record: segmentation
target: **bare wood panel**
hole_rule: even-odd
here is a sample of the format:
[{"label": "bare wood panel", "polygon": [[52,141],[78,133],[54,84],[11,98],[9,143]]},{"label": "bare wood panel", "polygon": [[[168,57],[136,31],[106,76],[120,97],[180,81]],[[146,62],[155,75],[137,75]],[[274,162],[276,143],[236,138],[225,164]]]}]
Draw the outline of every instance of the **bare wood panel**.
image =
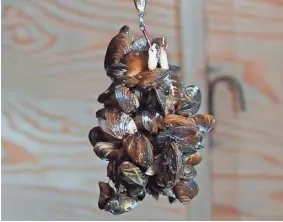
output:
[{"label": "bare wood panel", "polygon": [[[138,20],[132,1],[76,0],[67,0],[13,1],[5,0],[3,5],[2,22],[2,45],[3,49],[2,70],[2,180],[2,219],[7,220],[149,220],[185,220],[185,208],[179,204],[169,205],[165,197],[156,203],[149,197],[134,211],[126,215],[114,218],[104,212],[97,210],[98,187],[96,183],[100,180],[106,180],[106,163],[98,159],[93,153],[87,137],[89,129],[96,125],[95,112],[100,106],[96,101],[98,95],[106,89],[110,81],[103,72],[103,61],[105,50],[109,41],[118,31],[122,25],[127,24],[133,28],[136,34],[140,35],[137,24]],[[179,45],[178,1],[169,0],[163,1],[149,1],[146,22],[151,36],[165,36],[169,44],[170,59],[173,64],[179,64],[181,56]],[[18,209],[16,214],[14,208]]]},{"label": "bare wood panel", "polygon": [[270,0],[206,0],[206,6],[207,20],[208,56],[211,66],[216,67],[219,71],[210,75],[211,80],[220,75],[231,75],[236,78],[242,83],[247,103],[247,111],[243,113],[234,113],[232,107],[232,97],[224,83],[219,85],[215,94],[215,105],[217,125],[214,132],[213,163],[213,219],[218,220],[283,220],[282,212],[283,162],[283,135],[282,131],[283,123],[282,115],[283,111],[283,93],[282,89],[283,79],[283,66],[282,62],[283,54],[283,8],[282,1]]}]

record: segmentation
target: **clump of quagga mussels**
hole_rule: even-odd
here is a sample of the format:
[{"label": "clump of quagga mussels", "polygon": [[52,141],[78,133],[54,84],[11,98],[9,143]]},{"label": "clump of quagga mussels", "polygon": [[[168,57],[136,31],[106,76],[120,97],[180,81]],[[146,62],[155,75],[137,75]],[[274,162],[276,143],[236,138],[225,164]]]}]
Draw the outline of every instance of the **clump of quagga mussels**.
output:
[{"label": "clump of quagga mussels", "polygon": [[104,65],[107,75],[111,78],[112,82],[108,89],[98,97],[98,102],[104,103],[104,108],[97,111],[96,115],[99,125],[90,130],[89,139],[97,156],[102,159],[108,161],[107,172],[109,182],[99,182],[100,195],[98,202],[98,208],[116,215],[131,211],[144,199],[147,194],[152,196],[157,200],[160,194],[167,196],[170,203],[177,201],[187,205],[198,193],[199,189],[197,184],[194,180],[197,174],[194,166],[200,163],[201,157],[197,150],[203,148],[202,140],[212,128],[215,122],[214,117],[208,114],[196,114],[201,104],[201,90],[195,85],[184,87],[179,75],[180,67],[168,64],[166,51],[167,45],[164,38],[156,38],[151,41],[151,46],[147,46],[147,41],[142,37],[134,40],[133,32],[126,25],[121,28],[119,32],[110,42],[106,52]]}]

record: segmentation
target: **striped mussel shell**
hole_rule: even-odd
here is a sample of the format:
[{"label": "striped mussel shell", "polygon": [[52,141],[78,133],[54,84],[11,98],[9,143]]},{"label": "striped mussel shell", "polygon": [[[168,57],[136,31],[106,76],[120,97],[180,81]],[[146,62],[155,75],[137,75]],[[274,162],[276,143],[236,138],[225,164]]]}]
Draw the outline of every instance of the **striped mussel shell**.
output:
[{"label": "striped mussel shell", "polygon": [[174,192],[177,198],[180,202],[184,204],[188,204],[198,193],[199,192],[199,188],[197,184],[193,179],[188,179],[190,180],[180,180],[174,187]]},{"label": "striped mussel shell", "polygon": [[191,152],[183,153],[182,159],[183,165],[190,165],[194,166],[199,164],[201,162],[202,158],[200,154],[194,150],[194,152]]},{"label": "striped mussel shell", "polygon": [[212,115],[208,114],[196,114],[198,115],[194,115],[192,118],[195,122],[195,123],[199,128],[200,133],[204,136],[213,128],[215,123],[215,119]]},{"label": "striped mussel shell", "polygon": [[121,149],[117,149],[113,143],[109,142],[99,142],[97,143],[96,143],[93,149],[94,152],[100,159],[108,161],[109,160],[113,160],[120,159],[123,155],[123,150]]},{"label": "striped mussel shell", "polygon": [[147,51],[149,47],[148,46],[147,39],[146,41],[145,37],[141,37],[136,39],[132,42],[131,49],[131,51],[136,52],[143,51]]},{"label": "striped mussel shell", "polygon": [[173,102],[174,98],[174,88],[169,78],[165,78],[164,81],[164,85],[163,83],[160,87],[156,87],[155,90],[158,102],[159,102],[162,108],[163,113],[166,115],[173,112],[174,110]]},{"label": "striped mussel shell", "polygon": [[157,134],[159,130],[163,128],[163,118],[159,113],[155,112],[155,114],[146,110],[141,111],[143,112],[137,114],[135,118],[136,126],[137,124],[138,129],[144,129],[148,131],[149,133],[153,134]]},{"label": "striped mussel shell", "polygon": [[89,140],[93,147],[99,142],[110,142],[114,144],[116,148],[117,147],[120,147],[121,143],[122,144],[120,140],[118,140],[110,135],[104,132],[100,126],[95,126],[97,127],[92,128],[89,132],[88,136]]},{"label": "striped mussel shell", "polygon": [[141,171],[139,167],[128,161],[125,161],[121,163],[119,167],[119,170],[122,176],[122,179],[129,184],[135,184],[145,187],[147,183],[147,176]]},{"label": "striped mussel shell", "polygon": [[126,114],[133,112],[131,111],[135,111],[139,106],[139,101],[136,95],[130,91],[130,89],[125,86],[121,85],[115,87],[115,98],[116,100],[123,112],[128,113]]},{"label": "striped mussel shell", "polygon": [[199,130],[197,126],[194,124],[187,124],[189,125],[184,125],[170,126],[165,129],[162,131],[157,135],[157,143],[163,143],[167,141],[171,141],[182,144],[188,144],[195,139],[198,135]]},{"label": "striped mussel shell", "polygon": [[181,79],[180,74],[181,68],[178,66],[173,65],[169,65],[169,69],[172,71],[170,76],[170,80],[173,86],[174,93],[173,100],[173,104],[176,109],[181,99],[182,90],[183,86],[183,81]]},{"label": "striped mussel shell", "polygon": [[191,85],[183,89],[183,91],[181,99],[176,110],[176,113],[180,115],[189,116],[191,116],[197,113],[201,105],[201,91],[198,86],[193,85]]},{"label": "striped mussel shell", "polygon": [[130,134],[126,137],[123,140],[123,145],[128,155],[132,161],[134,163],[141,167],[145,168],[145,169],[149,168],[152,164],[154,160],[153,147],[151,143],[147,137],[141,133],[137,132],[133,134]]},{"label": "striped mussel shell", "polygon": [[183,152],[184,153],[189,152],[191,150],[199,150],[204,148],[204,146],[203,142],[204,136],[203,136],[200,134],[199,133],[196,137],[191,139],[192,140],[186,141],[178,141],[177,144],[179,148],[179,150]]},{"label": "striped mussel shell", "polygon": [[127,135],[136,133],[137,132],[137,128],[135,123],[133,119],[128,115],[114,108],[106,107],[108,108],[104,108],[97,111],[96,115],[100,126],[105,132],[118,139],[121,139]]},{"label": "striped mussel shell", "polygon": [[120,215],[124,213],[132,211],[138,204],[138,200],[135,198],[130,197],[125,193],[118,193],[109,199],[104,208],[104,210],[112,214],[113,215]]},{"label": "striped mussel shell", "polygon": [[109,71],[109,67],[114,64],[121,64],[120,62],[123,58],[125,54],[127,54],[130,50],[134,36],[133,32],[132,31],[129,26],[125,25],[119,30],[119,33],[112,38],[109,43],[106,52],[104,60],[104,67],[107,73]]},{"label": "striped mussel shell", "polygon": [[184,180],[193,179],[197,176],[197,172],[195,168],[192,165],[188,164],[184,164],[183,160],[182,162],[182,166],[180,172],[180,178]]},{"label": "striped mussel shell", "polygon": [[139,81],[137,85],[137,88],[140,89],[146,89],[155,88],[160,86],[164,84],[164,79],[166,79],[171,72],[170,70],[157,68],[153,71],[147,70],[142,72],[135,76]]},{"label": "striped mussel shell", "polygon": [[157,185],[163,188],[172,188],[179,180],[179,178],[182,166],[182,154],[175,143],[171,142],[172,143],[168,143],[168,145],[164,150],[162,153],[160,158],[161,158],[159,166],[156,171],[156,179]]}]

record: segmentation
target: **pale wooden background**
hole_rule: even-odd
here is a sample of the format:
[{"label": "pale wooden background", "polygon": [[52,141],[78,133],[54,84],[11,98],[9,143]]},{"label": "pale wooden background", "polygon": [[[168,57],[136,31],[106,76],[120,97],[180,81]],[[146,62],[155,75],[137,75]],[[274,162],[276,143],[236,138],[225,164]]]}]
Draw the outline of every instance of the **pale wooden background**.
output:
[{"label": "pale wooden background", "polygon": [[[104,1],[100,0],[5,0],[2,12],[2,45],[3,49],[2,66],[2,219],[11,220],[109,220],[114,218],[102,212],[97,210],[97,181],[106,178],[105,170],[106,164],[95,157],[87,140],[88,130],[96,123],[93,115],[100,105],[96,103],[97,95],[108,87],[109,81],[103,71],[103,58],[108,41],[123,24],[130,24],[138,34],[136,11],[131,0]],[[206,24],[206,48],[209,65],[219,68],[218,72],[210,75],[211,80],[218,75],[232,75],[242,82],[247,100],[247,112],[234,114],[231,107],[231,99],[227,89],[224,85],[219,86],[215,98],[217,126],[214,132],[215,147],[211,148],[212,187],[206,189],[212,191],[213,199],[211,203],[213,207],[212,220],[283,220],[283,135],[282,131],[283,95],[283,4],[281,0],[206,0],[205,10]],[[171,63],[185,65],[180,38],[179,1],[169,0],[151,0],[146,19],[150,34],[154,36],[164,35],[168,38]],[[127,215],[115,218],[121,220],[185,220],[187,210],[180,205],[169,205],[166,200],[156,202],[148,198],[143,204]],[[197,72],[195,79],[205,79],[201,71]],[[195,200],[199,203],[208,201],[204,198]]]},{"label": "pale wooden background", "polygon": [[242,82],[247,102],[247,112],[235,115],[232,111],[231,96],[225,84],[218,85],[215,97],[216,116],[217,124],[214,133],[215,145],[212,149],[213,185],[213,220],[283,220],[283,133],[282,129],[283,125],[283,38],[283,0],[206,0],[207,45],[209,65],[218,68],[218,72],[210,75],[211,80],[220,75],[231,75]]}]

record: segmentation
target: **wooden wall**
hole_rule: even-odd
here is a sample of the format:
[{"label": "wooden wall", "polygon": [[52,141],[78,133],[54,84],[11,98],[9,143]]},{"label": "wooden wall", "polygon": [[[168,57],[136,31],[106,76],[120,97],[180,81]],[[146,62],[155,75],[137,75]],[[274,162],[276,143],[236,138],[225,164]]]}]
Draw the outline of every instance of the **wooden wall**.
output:
[{"label": "wooden wall", "polygon": [[[109,80],[104,73],[103,64],[104,54],[109,41],[118,31],[122,25],[129,24],[139,36],[137,12],[132,1],[120,0],[111,1],[99,0],[43,0],[37,1],[19,0],[3,1],[2,16],[2,59],[2,194],[2,219],[7,220],[119,220],[185,220],[186,210],[181,204],[169,205],[164,197],[159,202],[155,202],[149,197],[136,209],[131,213],[115,218],[97,209],[98,187],[96,183],[100,180],[106,180],[106,163],[100,160],[93,154],[91,146],[88,141],[88,132],[96,123],[95,112],[100,106],[96,101],[98,95],[108,88]],[[145,19],[151,36],[165,36],[169,42],[170,59],[172,63],[178,64],[181,57],[179,42],[179,36],[178,1],[170,0],[156,0],[150,2]]]},{"label": "wooden wall", "polygon": [[214,133],[214,145],[212,149],[213,185],[213,219],[218,220],[283,220],[283,130],[283,89],[283,0],[206,0],[207,40],[207,45],[209,65],[218,71],[209,74],[210,80],[222,75],[231,75],[242,83],[247,104],[247,111],[238,113],[233,112],[231,95],[224,83],[219,84],[214,97],[217,123]]},{"label": "wooden wall", "polygon": [[[106,179],[105,169],[106,164],[95,157],[87,140],[87,134],[90,128],[96,124],[94,113],[100,106],[96,101],[98,94],[105,90],[109,83],[103,69],[103,60],[105,49],[110,39],[122,25],[128,24],[138,33],[136,11],[131,0],[118,0],[112,1],[94,0],[3,0],[2,23],[2,131],[2,220],[110,220],[114,217],[97,210],[97,181]],[[283,138],[282,128],[283,98],[283,5],[282,0],[206,0],[205,10],[206,24],[203,28],[206,32],[206,40],[207,62],[215,71],[206,76],[201,75],[194,77],[200,81],[205,78],[213,79],[222,75],[231,75],[242,83],[247,103],[247,111],[237,113],[233,112],[231,98],[228,88],[222,83],[216,88],[215,101],[217,125],[213,133],[215,145],[210,149],[211,159],[203,164],[211,164],[212,176],[212,220],[283,220]],[[186,67],[187,61],[180,42],[181,31],[179,8],[179,1],[169,0],[149,0],[148,14],[145,19],[151,36],[165,35],[169,43],[170,62]],[[147,197],[145,202],[129,215],[114,218],[118,220],[184,220],[188,211],[178,204],[168,205],[166,199],[156,202]],[[195,200],[201,208],[192,210],[202,213],[201,202],[207,203],[206,195],[200,195],[202,199]],[[201,74],[205,67],[200,67],[195,72]]]}]

